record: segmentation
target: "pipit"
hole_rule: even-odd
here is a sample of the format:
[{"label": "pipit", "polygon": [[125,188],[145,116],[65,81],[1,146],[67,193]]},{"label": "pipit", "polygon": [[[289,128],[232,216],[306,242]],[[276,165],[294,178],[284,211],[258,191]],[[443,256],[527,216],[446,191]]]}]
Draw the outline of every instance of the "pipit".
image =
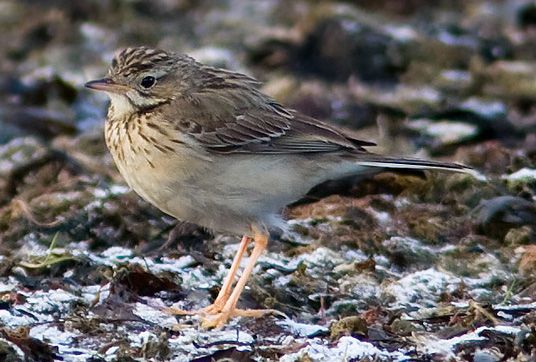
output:
[{"label": "pipit", "polygon": [[[238,310],[236,305],[257,260],[267,246],[270,227],[284,228],[281,209],[306,194],[312,187],[327,180],[368,173],[375,169],[435,169],[470,173],[470,168],[459,164],[378,155],[367,151],[364,146],[374,146],[373,142],[359,140],[352,134],[285,107],[259,90],[259,82],[244,74],[203,65],[187,55],[144,47],[126,48],[117,53],[105,78],[88,82],[87,88],[106,92],[111,100],[105,125],[106,143],[121,174],[132,189],[162,211],[180,220],[192,222],[217,231],[243,235],[239,248],[218,296],[209,307],[189,312],[176,310],[177,314],[201,314],[204,327],[221,327],[233,316],[261,316],[270,310]],[[236,284],[235,277],[248,244],[253,241],[254,245],[248,262]]]}]

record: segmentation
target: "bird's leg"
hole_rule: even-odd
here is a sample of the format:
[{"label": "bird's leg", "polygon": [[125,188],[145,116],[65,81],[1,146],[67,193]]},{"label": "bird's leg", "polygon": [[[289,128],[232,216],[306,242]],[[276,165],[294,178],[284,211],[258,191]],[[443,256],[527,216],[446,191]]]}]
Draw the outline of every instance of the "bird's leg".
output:
[{"label": "bird's leg", "polygon": [[241,294],[253,270],[257,260],[266,248],[267,246],[269,235],[264,233],[256,233],[254,239],[255,245],[250,257],[248,263],[230,296],[225,303],[222,310],[218,313],[213,313],[205,318],[203,317],[202,326],[206,328],[219,328],[226,324],[230,317],[237,316],[260,317],[266,314],[278,312],[274,310],[237,310],[236,305]]},{"label": "bird's leg", "polygon": [[231,289],[234,282],[236,273],[240,265],[241,260],[251,240],[250,236],[244,235],[239,246],[239,248],[234,258],[231,266],[228,272],[224,282],[214,302],[207,307],[196,310],[189,311],[173,308],[167,308],[167,311],[172,314],[181,315],[210,314],[214,314],[222,311],[223,308],[231,293]]},{"label": "bird's leg", "polygon": [[202,311],[209,314],[214,313],[221,312],[231,293],[231,289],[234,282],[236,273],[240,265],[241,260],[245,251],[251,240],[251,238],[245,235],[242,238],[239,248],[235,256],[231,266],[228,272],[224,282],[215,300],[211,305],[202,309]]}]

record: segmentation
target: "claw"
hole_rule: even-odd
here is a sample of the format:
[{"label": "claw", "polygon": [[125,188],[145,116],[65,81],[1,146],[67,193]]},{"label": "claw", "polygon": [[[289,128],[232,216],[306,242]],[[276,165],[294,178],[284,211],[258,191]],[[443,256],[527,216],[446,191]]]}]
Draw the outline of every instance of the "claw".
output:
[{"label": "claw", "polygon": [[163,309],[164,312],[173,315],[203,315],[201,316],[207,315],[216,314],[222,311],[225,303],[218,302],[220,303],[215,303],[203,308],[195,310],[185,310],[172,307],[168,307]]},{"label": "claw", "polygon": [[236,309],[237,302],[252,272],[256,262],[259,257],[266,248],[268,241],[268,234],[256,233],[254,238],[255,244],[249,260],[241,276],[233,289],[232,288],[237,270],[243,255],[251,239],[247,236],[243,236],[239,249],[233,261],[231,268],[220,292],[214,303],[204,308],[196,310],[190,311],[174,308],[165,308],[166,312],[173,315],[200,315],[202,318],[202,328],[220,328],[224,326],[230,318],[237,316],[251,317],[258,318],[270,314],[282,314],[274,309],[244,310]]},{"label": "claw", "polygon": [[201,324],[202,328],[209,329],[213,328],[220,329],[226,324],[227,324],[228,320],[234,317],[245,317],[260,318],[269,314],[282,314],[278,311],[273,309],[235,309],[232,311],[224,311],[217,313],[211,315],[203,318]]}]

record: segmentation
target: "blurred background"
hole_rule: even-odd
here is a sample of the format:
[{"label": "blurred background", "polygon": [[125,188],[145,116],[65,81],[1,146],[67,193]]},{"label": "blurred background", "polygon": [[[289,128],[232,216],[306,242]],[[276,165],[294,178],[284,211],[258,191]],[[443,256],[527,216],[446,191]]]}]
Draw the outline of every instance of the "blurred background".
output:
[{"label": "blurred background", "polygon": [[[263,90],[284,104],[317,118],[359,131],[363,139],[376,141],[379,146],[373,151],[390,154],[409,154],[462,161],[496,177],[521,170],[534,166],[536,149],[536,4],[529,1],[397,1],[301,1],[266,0],[190,1],[184,0],[132,1],[106,0],[72,1],[5,1],[0,1],[0,207],[8,205],[14,197],[30,201],[69,183],[122,182],[104,146],[102,131],[107,102],[106,95],[84,89],[85,81],[103,77],[116,49],[136,45],[145,45],[188,53],[200,61],[250,74],[263,81]],[[351,180],[345,183],[327,184],[314,191],[321,196],[334,192],[357,192]],[[11,214],[0,219],[0,232],[18,239],[25,233],[10,226]],[[534,196],[534,186],[517,185],[514,193],[528,200]],[[57,212],[48,209],[48,220],[54,219]]]},{"label": "blurred background", "polygon": [[[486,183],[464,175],[397,175],[385,172],[366,180],[350,179],[323,184],[287,212],[294,234],[278,236],[259,264],[241,302],[246,307],[275,308],[308,325],[285,327],[271,322],[241,321],[241,333],[264,347],[240,356],[275,358],[319,342],[326,361],[348,354],[356,359],[364,356],[343,346],[332,355],[324,340],[313,342],[309,335],[328,337],[330,348],[343,341],[374,343],[386,359],[403,356],[430,361],[439,356],[476,360],[477,353],[491,353],[480,362],[535,355],[534,337],[536,281],[536,2],[523,0],[494,1],[364,0],[359,1],[249,0],[123,0],[0,0],[0,310],[0,345],[8,339],[38,361],[51,361],[57,352],[109,361],[112,355],[134,357],[206,356],[208,350],[176,337],[170,326],[177,321],[151,307],[183,303],[193,310],[214,297],[235,250],[236,237],[216,235],[190,224],[181,224],[129,192],[106,149],[102,130],[108,101],[105,95],[85,89],[84,82],[103,77],[117,48],[144,45],[187,53],[202,62],[247,73],[263,81],[262,89],[282,103],[311,116],[357,131],[364,140],[377,142],[374,152],[457,161],[473,166],[489,178]],[[206,333],[202,336],[228,341],[239,337],[232,329],[232,335]],[[25,327],[33,340],[8,332],[7,327]],[[199,334],[195,323],[180,336]],[[377,357],[381,353],[359,345]],[[215,341],[211,351],[221,352]]]},{"label": "blurred background", "polygon": [[530,157],[536,149],[534,103],[536,96],[536,76],[534,60],[536,51],[536,5],[528,1],[407,1],[260,1],[232,0],[215,2],[178,0],[139,1],[100,0],[78,1],[45,0],[41,1],[0,1],[1,141],[3,145],[16,137],[30,134],[48,142],[65,135],[75,136],[102,126],[105,109],[105,97],[83,89],[84,82],[104,75],[115,50],[126,46],[145,45],[188,53],[201,61],[251,74],[264,82],[264,90],[283,103],[310,115],[355,129],[362,129],[364,138],[375,138],[389,151],[410,153],[421,148],[434,155],[451,155],[477,143],[489,148],[487,141],[495,140],[497,147],[523,148]]}]

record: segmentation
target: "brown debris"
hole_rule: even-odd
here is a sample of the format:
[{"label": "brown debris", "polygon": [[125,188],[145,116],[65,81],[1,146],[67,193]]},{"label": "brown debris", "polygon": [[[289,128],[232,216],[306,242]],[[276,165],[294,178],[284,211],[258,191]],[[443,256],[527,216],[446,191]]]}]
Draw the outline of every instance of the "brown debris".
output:
[{"label": "brown debris", "polygon": [[523,247],[524,250],[518,267],[521,274],[526,277],[535,276],[536,270],[536,245],[527,245]]},{"label": "brown debris", "polygon": [[140,296],[152,296],[161,291],[178,292],[180,289],[178,285],[172,281],[166,278],[162,278],[144,270],[141,266],[133,265],[118,270],[112,282],[112,290],[123,287],[127,290]]}]

